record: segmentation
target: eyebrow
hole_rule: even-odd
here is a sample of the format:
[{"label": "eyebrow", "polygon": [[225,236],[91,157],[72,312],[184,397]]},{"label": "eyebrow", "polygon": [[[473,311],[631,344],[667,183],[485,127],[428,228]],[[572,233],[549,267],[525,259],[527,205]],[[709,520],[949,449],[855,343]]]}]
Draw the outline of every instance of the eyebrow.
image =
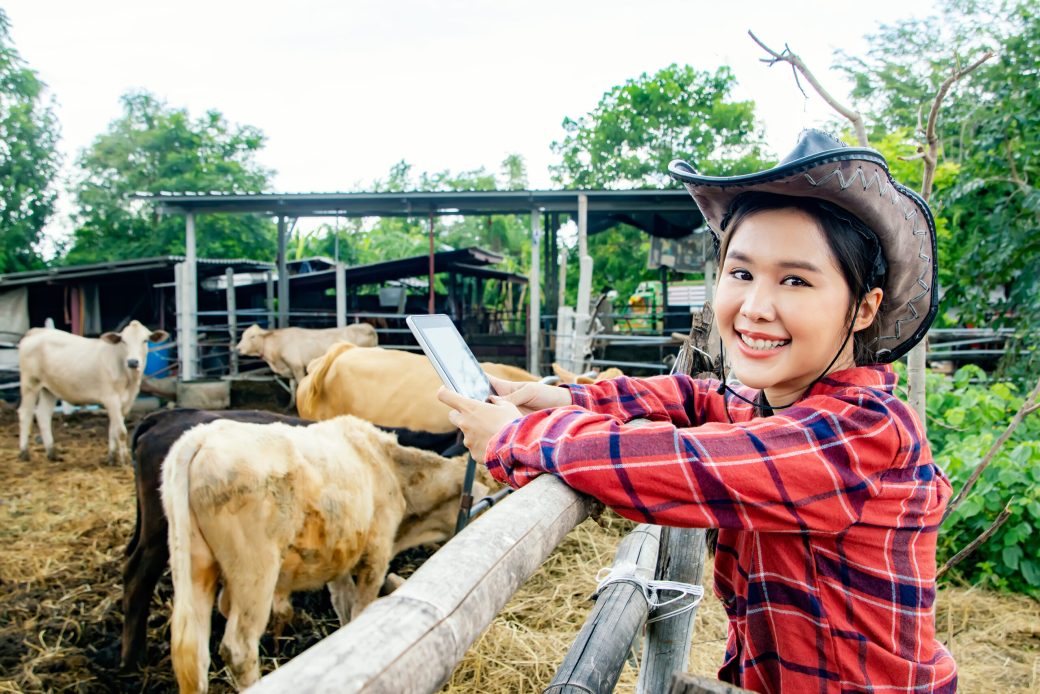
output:
[{"label": "eyebrow", "polygon": [[[807,261],[787,259],[779,261],[776,266],[787,269],[799,269],[817,273],[822,273],[821,269],[814,264]],[[752,258],[739,251],[731,251],[727,253],[727,257],[741,262],[750,263],[754,262]]]}]

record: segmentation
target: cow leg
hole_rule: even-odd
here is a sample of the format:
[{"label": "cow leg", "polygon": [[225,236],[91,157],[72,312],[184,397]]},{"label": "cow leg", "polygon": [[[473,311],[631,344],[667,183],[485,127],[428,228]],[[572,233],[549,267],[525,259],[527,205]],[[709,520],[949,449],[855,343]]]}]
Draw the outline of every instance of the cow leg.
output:
[{"label": "cow leg", "polygon": [[229,572],[225,578],[229,604],[227,623],[220,647],[220,654],[231,672],[236,689],[241,690],[253,685],[260,677],[259,658],[259,642],[271,615],[280,563],[277,550],[262,558],[257,557],[253,563],[236,565],[236,570]]},{"label": "cow leg", "polygon": [[274,596],[272,609],[273,623],[274,647],[275,655],[280,651],[280,642],[285,626],[291,623],[294,613],[289,594],[281,592],[276,592]]},{"label": "cow leg", "polygon": [[[142,534],[124,566],[123,577],[124,590],[123,597],[124,625],[123,623],[121,661],[124,669],[144,664],[146,650],[147,626],[150,604],[156,586],[167,564],[169,553],[164,516],[161,527],[149,533],[147,520],[142,522]],[[207,604],[212,605],[212,597]]]},{"label": "cow leg", "polygon": [[52,419],[55,406],[57,402],[57,397],[46,389],[42,389],[39,394],[35,410],[35,416],[48,460],[59,461],[60,457],[55,449],[52,428]]},{"label": "cow leg", "polygon": [[357,588],[356,598],[351,606],[351,619],[355,619],[363,609],[376,599],[387,575],[391,558],[391,550],[388,543],[386,548],[381,547],[364,555],[354,571],[354,578]]},{"label": "cow leg", "polygon": [[331,601],[335,610],[341,626],[348,624],[351,618],[351,609],[357,598],[357,588],[352,574],[348,572],[326,584],[330,592]]},{"label": "cow leg", "polygon": [[122,412],[122,401],[116,396],[106,400],[103,404],[109,417],[109,452],[107,462],[111,464],[116,463],[122,465],[127,465],[131,462],[128,446],[128,436]]},{"label": "cow leg", "polygon": [[19,458],[24,461],[29,461],[28,443],[32,430],[32,423],[38,398],[42,388],[38,385],[33,386],[22,382],[21,387],[21,401],[18,409],[20,430],[19,435],[19,445],[20,451]]}]

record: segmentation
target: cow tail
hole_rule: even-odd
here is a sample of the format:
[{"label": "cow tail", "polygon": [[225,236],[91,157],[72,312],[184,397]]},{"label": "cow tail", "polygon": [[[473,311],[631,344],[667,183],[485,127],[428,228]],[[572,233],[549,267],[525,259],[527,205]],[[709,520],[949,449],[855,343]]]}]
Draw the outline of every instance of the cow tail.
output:
[{"label": "cow tail", "polygon": [[198,622],[193,589],[191,558],[191,515],[189,503],[189,466],[199,447],[200,437],[187,435],[181,438],[171,449],[163,463],[161,488],[163,505],[168,522],[168,536],[171,572],[174,591],[173,609],[170,621],[171,645],[171,657],[180,692],[198,692],[206,690],[208,674],[201,671],[200,648],[208,648],[208,643],[200,644],[201,626]]},{"label": "cow tail", "polygon": [[351,342],[337,342],[332,345],[320,359],[320,363],[313,369],[308,371],[307,377],[300,384],[308,383],[308,388],[298,387],[297,392],[297,409],[301,417],[309,419],[317,419],[316,412],[316,405],[321,402],[323,396],[326,377],[332,365],[341,354],[355,347]]}]

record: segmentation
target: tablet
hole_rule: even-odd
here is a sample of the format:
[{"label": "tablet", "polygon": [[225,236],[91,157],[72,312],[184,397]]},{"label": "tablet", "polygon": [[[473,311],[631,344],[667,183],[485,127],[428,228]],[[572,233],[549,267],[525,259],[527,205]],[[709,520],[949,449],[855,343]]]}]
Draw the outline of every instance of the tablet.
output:
[{"label": "tablet", "polygon": [[493,391],[486,375],[450,318],[443,314],[409,315],[405,321],[446,386],[466,397],[480,401],[487,401]]}]

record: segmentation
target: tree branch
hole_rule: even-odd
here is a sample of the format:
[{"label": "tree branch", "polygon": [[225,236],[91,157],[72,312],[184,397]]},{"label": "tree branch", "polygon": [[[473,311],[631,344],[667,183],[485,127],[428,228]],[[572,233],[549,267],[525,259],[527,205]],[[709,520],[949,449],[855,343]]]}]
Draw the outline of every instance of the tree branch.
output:
[{"label": "tree branch", "polygon": [[949,560],[939,569],[936,575],[936,580],[940,579],[952,568],[962,561],[976,550],[980,546],[988,540],[1011,516],[1011,511],[1010,507],[1013,500],[1012,498],[995,520],[993,524],[968,545]]},{"label": "tree branch", "polygon": [[765,45],[750,29],[747,34],[772,58],[762,60],[771,66],[779,62],[789,63],[795,73],[796,83],[798,73],[802,74],[824,101],[840,114],[851,122],[856,133],[858,142],[861,146],[868,146],[868,140],[862,115],[857,111],[846,106],[833,97],[822,85],[801,59],[786,44],[783,52],[777,52]]},{"label": "tree branch", "polygon": [[991,51],[987,51],[977,60],[966,68],[952,72],[942,84],[933,100],[929,114],[925,134],[926,141],[928,146],[924,158],[924,174],[921,193],[924,200],[929,201],[934,178],[935,169],[937,165],[938,139],[936,132],[936,125],[941,104],[952,85],[975,70],[995,54]]},{"label": "tree branch", "polygon": [[1003,433],[997,439],[977,466],[965,484],[944,512],[940,525],[951,515],[964,500],[983,472],[1027,415],[1039,409],[1038,400],[1040,400],[1040,379],[1038,379],[1037,384],[1020,407]]}]

